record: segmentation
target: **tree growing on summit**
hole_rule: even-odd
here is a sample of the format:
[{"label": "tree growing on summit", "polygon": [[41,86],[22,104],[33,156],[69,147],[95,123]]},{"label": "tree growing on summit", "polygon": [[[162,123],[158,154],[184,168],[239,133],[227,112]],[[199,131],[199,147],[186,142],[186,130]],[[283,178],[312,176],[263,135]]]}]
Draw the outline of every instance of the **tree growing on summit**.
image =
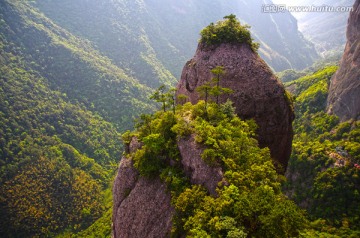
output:
[{"label": "tree growing on summit", "polygon": [[223,66],[217,66],[211,70],[212,74],[216,76],[211,79],[211,81],[206,82],[202,85],[196,88],[196,90],[200,95],[200,96],[204,97],[205,105],[205,111],[207,111],[207,105],[209,100],[209,96],[215,97],[216,101],[216,104],[219,105],[219,97],[224,94],[230,94],[234,92],[230,88],[222,87],[220,85],[221,76],[225,74],[225,71]]},{"label": "tree growing on summit", "polygon": [[254,43],[249,30],[250,26],[246,25],[241,25],[241,23],[237,20],[235,14],[230,14],[232,15],[225,16],[223,20],[216,23],[212,23],[203,29],[200,34],[201,36],[200,42],[206,45],[215,45],[223,43],[241,43],[239,44],[245,43],[249,45],[254,52],[258,52],[257,51],[259,47],[259,43]]},{"label": "tree growing on summit", "polygon": [[208,82],[206,82],[202,85],[196,88],[196,91],[201,95],[199,96],[204,97],[205,105],[205,113],[207,110],[207,105],[208,101],[209,93],[211,89],[212,88],[211,83],[209,80]]},{"label": "tree growing on summit", "polygon": [[162,104],[162,109],[165,113],[167,111],[165,110],[169,107],[172,109],[174,114],[175,114],[176,97],[175,92],[176,94],[176,89],[174,88],[167,90],[165,85],[161,85],[154,93],[150,98],[151,99]]},{"label": "tree growing on summit", "polygon": [[212,80],[216,85],[211,89],[210,94],[215,97],[216,97],[216,104],[219,105],[219,96],[225,94],[230,94],[234,92],[230,88],[222,87],[220,85],[220,76],[224,75],[225,74],[224,67],[222,66],[218,66],[214,68],[211,71],[215,76]]}]

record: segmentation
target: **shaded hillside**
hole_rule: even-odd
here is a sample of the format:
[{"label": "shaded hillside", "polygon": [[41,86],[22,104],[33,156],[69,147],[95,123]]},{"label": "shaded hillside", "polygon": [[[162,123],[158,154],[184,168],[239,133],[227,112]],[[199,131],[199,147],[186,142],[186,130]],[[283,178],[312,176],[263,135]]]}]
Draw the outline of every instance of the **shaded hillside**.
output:
[{"label": "shaded hillside", "polygon": [[0,190],[0,237],[48,237],[64,231],[77,232],[87,227],[103,215],[104,211],[110,209],[103,196],[112,197],[103,193],[108,187],[122,151],[119,131],[133,127],[132,119],[142,112],[151,110],[153,105],[147,100],[150,89],[142,85],[135,79],[128,76],[119,68],[93,48],[92,44],[73,35],[55,24],[24,1],[0,1]]},{"label": "shaded hillside", "polygon": [[21,57],[16,56],[18,48],[5,43],[1,35],[0,40],[0,135],[0,237],[23,237],[44,236],[71,227],[75,230],[81,229],[89,225],[103,213],[102,191],[111,179],[116,160],[120,155],[119,135],[114,125],[105,121],[100,117],[88,111],[82,106],[69,103],[69,99],[61,92],[51,90],[48,81],[36,71],[31,69]]},{"label": "shaded hillside", "polygon": [[78,38],[55,24],[50,20],[30,6],[25,2],[18,1],[14,2],[10,1],[2,1],[0,4],[2,24],[0,31],[4,44],[12,49],[15,55],[23,58],[28,67],[35,70],[43,77],[48,80],[50,87],[66,94],[71,101],[82,103],[87,109],[98,113],[106,119],[115,123],[119,129],[129,128],[132,125],[131,120],[143,110],[149,107],[148,104],[147,96],[150,91],[147,87],[142,86],[137,80],[126,75],[123,70],[114,65],[109,59],[103,56],[97,51],[93,49],[92,45],[88,41]]},{"label": "shaded hillside", "polygon": [[50,18],[71,32],[90,40],[116,64],[127,69],[129,73],[137,77],[142,82],[155,87],[162,83],[174,83],[175,79],[172,75],[178,78],[181,72],[181,67],[192,54],[196,48],[196,43],[199,37],[198,33],[202,27],[210,22],[215,22],[224,16],[232,13],[238,16],[240,20],[251,25],[253,34],[262,45],[260,52],[262,56],[274,69],[278,71],[290,68],[302,69],[311,64],[317,55],[311,44],[304,39],[297,29],[296,20],[289,14],[261,14],[262,1],[254,1],[250,2],[242,1],[230,2],[219,0],[209,2],[204,0],[176,1],[146,1],[142,0],[130,1],[124,0],[104,1],[100,4],[96,1],[68,1],[36,1],[35,5]]},{"label": "shaded hillside", "polygon": [[[174,62],[178,56],[175,50],[171,50],[171,46],[167,40],[163,38],[164,34],[157,24],[156,20],[151,16],[147,10],[146,5],[143,0],[127,1],[120,0],[114,1],[105,0],[100,3],[94,0],[88,1],[81,0],[77,1],[65,0],[67,1],[36,1],[35,5],[51,19],[64,28],[75,34],[91,41],[97,48],[114,62],[118,66],[126,70],[126,73],[135,77],[148,86],[157,87],[161,84],[174,84],[176,79],[167,69],[169,65],[164,66],[165,61],[174,66]],[[164,53],[167,57],[161,57]],[[157,51],[162,48],[162,51]]]}]

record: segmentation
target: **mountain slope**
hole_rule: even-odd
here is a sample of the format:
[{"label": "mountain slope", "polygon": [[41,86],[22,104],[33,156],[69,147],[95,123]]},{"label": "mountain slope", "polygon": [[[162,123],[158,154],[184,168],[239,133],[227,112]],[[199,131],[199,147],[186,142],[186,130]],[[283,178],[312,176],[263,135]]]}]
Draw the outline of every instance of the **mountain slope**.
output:
[{"label": "mountain slope", "polygon": [[51,87],[64,93],[74,102],[78,102],[82,103],[89,109],[100,114],[106,119],[115,123],[119,129],[130,128],[132,118],[139,114],[140,111],[148,107],[148,96],[150,89],[141,85],[137,80],[126,75],[123,70],[112,64],[109,59],[101,55],[98,51],[94,50],[91,44],[87,41],[76,37],[67,31],[62,29],[25,2],[20,2],[2,1],[0,4],[1,10],[2,26],[0,32],[2,34],[5,45],[9,45],[16,49],[16,55],[23,57],[29,68],[36,70],[39,74],[48,80]]},{"label": "mountain slope", "polygon": [[11,47],[0,38],[0,51],[1,55],[0,72],[0,135],[0,218],[0,237],[28,237],[49,235],[53,232],[58,232],[70,226],[76,230],[89,225],[103,213],[102,200],[102,189],[106,187],[114,169],[112,165],[120,155],[119,134],[111,123],[105,121],[100,117],[88,111],[83,107],[69,103],[68,98],[59,92],[51,90],[47,80],[39,75],[36,71],[30,69],[21,57],[14,55],[18,48]]},{"label": "mountain slope", "polygon": [[122,70],[93,48],[92,44],[73,35],[55,24],[24,1],[0,1],[0,181],[0,237],[45,237],[52,236],[65,230],[76,232],[89,226],[104,213],[104,209],[110,209],[104,200],[104,192],[108,187],[122,151],[119,131],[133,127],[132,119],[141,113],[153,109],[148,99],[150,89],[142,85],[135,79],[126,75]]},{"label": "mountain slope", "polygon": [[277,71],[289,68],[302,69],[311,64],[317,56],[315,51],[309,42],[305,41],[297,29],[296,20],[289,14],[267,14],[261,13],[262,4],[268,1],[252,1],[251,3],[244,1],[231,2],[219,0],[209,2],[204,0],[169,1],[165,0],[157,1],[151,0],[147,1],[141,0],[132,1],[122,0],[111,1],[107,0],[99,4],[96,0],[86,1],[73,1],[67,0],[62,2],[56,1],[35,1],[35,5],[49,18],[70,31],[95,43],[99,49],[114,61],[116,65],[127,68],[130,73],[147,85],[155,87],[161,83],[174,84],[176,78],[180,76],[182,66],[195,50],[200,30],[210,22],[215,22],[232,13],[237,15],[240,20],[251,25],[253,34],[262,45],[260,52],[261,56]]}]

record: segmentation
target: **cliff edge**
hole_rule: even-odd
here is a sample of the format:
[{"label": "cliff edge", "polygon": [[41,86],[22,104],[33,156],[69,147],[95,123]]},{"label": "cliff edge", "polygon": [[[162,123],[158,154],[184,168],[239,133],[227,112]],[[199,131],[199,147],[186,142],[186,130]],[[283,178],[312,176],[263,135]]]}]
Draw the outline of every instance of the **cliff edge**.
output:
[{"label": "cliff edge", "polygon": [[347,41],[344,54],[341,60],[339,69],[338,70],[331,80],[327,105],[327,109],[328,113],[338,115],[341,121],[352,119],[360,120],[360,0],[356,0],[352,11],[348,20],[347,33]]}]

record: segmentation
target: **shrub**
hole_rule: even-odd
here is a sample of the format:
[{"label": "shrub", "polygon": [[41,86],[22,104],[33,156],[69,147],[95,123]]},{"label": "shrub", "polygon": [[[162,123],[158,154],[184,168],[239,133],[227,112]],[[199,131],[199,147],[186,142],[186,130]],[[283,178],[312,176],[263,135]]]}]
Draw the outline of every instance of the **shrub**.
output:
[{"label": "shrub", "polygon": [[223,43],[245,43],[249,45],[254,52],[257,52],[260,44],[253,42],[249,29],[251,27],[247,25],[241,25],[241,23],[237,20],[235,15],[231,14],[232,15],[225,16],[223,20],[216,23],[212,23],[203,29],[200,34],[201,36],[200,42],[206,45],[215,45]]}]

